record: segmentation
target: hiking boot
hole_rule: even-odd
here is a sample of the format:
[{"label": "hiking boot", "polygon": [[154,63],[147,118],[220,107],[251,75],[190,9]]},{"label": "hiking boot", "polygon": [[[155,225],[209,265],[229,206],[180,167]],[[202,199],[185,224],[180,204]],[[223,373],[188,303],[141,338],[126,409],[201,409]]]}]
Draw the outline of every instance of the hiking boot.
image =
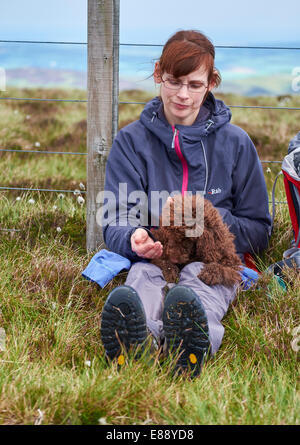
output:
[{"label": "hiking boot", "polygon": [[147,336],[146,319],[143,305],[137,292],[131,287],[123,285],[116,288],[110,293],[103,308],[102,315],[100,333],[107,357],[112,360],[116,358],[119,365],[123,365],[125,361],[124,352],[134,351],[136,356],[141,355]]},{"label": "hiking boot", "polygon": [[179,373],[190,373],[192,378],[200,374],[202,365],[210,347],[208,323],[204,308],[196,294],[193,290],[185,286],[176,285],[172,288],[166,296],[164,305],[163,320],[164,331],[168,353],[171,352],[178,354],[175,367],[175,371]]}]

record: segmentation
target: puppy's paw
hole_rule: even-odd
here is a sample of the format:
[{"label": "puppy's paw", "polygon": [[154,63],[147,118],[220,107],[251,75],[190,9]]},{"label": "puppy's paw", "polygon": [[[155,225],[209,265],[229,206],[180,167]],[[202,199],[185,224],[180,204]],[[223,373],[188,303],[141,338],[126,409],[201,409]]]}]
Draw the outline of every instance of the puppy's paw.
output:
[{"label": "puppy's paw", "polygon": [[198,276],[198,278],[206,284],[210,286],[218,285],[222,285],[228,287],[232,287],[240,281],[241,277],[238,271],[234,270],[233,268],[225,267],[221,265],[213,263],[212,264],[208,264],[204,266],[204,267]]},{"label": "puppy's paw", "polygon": [[151,260],[151,263],[154,264],[159,267],[162,271],[163,276],[166,282],[169,283],[174,283],[178,280],[179,276],[179,268],[174,264],[167,260],[164,260],[160,258],[159,259]]},{"label": "puppy's paw", "polygon": [[169,283],[176,283],[179,277],[179,268],[174,264],[170,263],[164,267],[163,274],[164,277],[168,284]]},{"label": "puppy's paw", "polygon": [[210,270],[207,270],[203,269],[198,276],[199,279],[207,285],[210,286],[216,285],[219,284],[224,284],[222,283],[221,283],[219,277],[214,274],[214,271]]}]

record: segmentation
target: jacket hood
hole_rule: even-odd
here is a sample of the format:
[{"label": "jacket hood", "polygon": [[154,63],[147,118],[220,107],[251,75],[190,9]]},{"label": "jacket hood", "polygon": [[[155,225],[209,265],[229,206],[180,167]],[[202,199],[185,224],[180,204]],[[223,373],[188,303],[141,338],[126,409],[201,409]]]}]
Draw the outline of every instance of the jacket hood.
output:
[{"label": "jacket hood", "polygon": [[[219,128],[229,122],[231,118],[231,110],[225,105],[223,101],[216,99],[210,91],[204,103],[201,107],[198,115],[195,121],[191,126],[179,125],[175,126],[184,138],[193,142],[199,141],[201,137],[206,136],[214,132]],[[171,147],[173,138],[173,129],[166,119],[163,110],[163,103],[159,97],[156,97],[147,103],[140,117],[141,123],[158,137],[167,147]]]}]

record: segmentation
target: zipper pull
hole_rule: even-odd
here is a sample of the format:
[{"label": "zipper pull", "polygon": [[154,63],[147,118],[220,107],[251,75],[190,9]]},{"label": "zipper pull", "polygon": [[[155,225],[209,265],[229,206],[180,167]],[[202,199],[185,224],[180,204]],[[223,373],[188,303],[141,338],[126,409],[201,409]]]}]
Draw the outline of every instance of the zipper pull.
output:
[{"label": "zipper pull", "polygon": [[156,118],[157,114],[156,112],[153,112],[153,116],[151,120],[151,122],[152,124],[155,118]]},{"label": "zipper pull", "polygon": [[209,129],[213,124],[214,126],[214,121],[210,120],[208,120],[206,126],[205,125],[205,130],[207,133]]},{"label": "zipper pull", "polygon": [[174,149],[175,147],[175,140],[177,133],[178,130],[174,127],[173,126],[174,131],[173,136],[172,144],[171,148]]}]

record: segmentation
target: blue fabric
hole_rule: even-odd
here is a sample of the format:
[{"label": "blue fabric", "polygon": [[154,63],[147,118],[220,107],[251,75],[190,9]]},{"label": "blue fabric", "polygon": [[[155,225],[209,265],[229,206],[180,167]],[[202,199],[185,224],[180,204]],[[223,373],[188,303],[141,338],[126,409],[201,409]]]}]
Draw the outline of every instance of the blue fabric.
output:
[{"label": "blue fabric", "polygon": [[[240,128],[230,123],[231,113],[226,105],[210,93],[200,109],[199,115],[192,126],[176,125],[181,153],[186,161],[188,170],[188,192],[205,191],[205,198],[209,199],[217,209],[235,237],[236,250],[239,254],[258,252],[267,247],[271,222],[268,206],[268,196],[262,168],[257,152],[248,134]],[[183,177],[183,165],[174,147],[174,133],[172,127],[165,119],[161,100],[154,97],[145,107],[138,120],[122,128],[115,138],[106,163],[105,190],[116,198],[116,213],[107,216],[102,222],[104,242],[109,249],[133,261],[138,261],[137,255],[132,251],[130,241],[132,233],[136,228],[131,225],[127,217],[131,210],[136,213],[135,203],[130,198],[131,193],[144,192],[148,197],[145,213],[141,211],[141,226],[149,228],[156,225],[162,209],[151,205],[153,192],[165,191],[169,193],[176,191],[181,193]],[[126,184],[126,192],[120,194],[119,185]],[[111,199],[111,206],[115,204]]]},{"label": "blue fabric", "polygon": [[246,290],[250,288],[251,286],[255,284],[259,277],[259,275],[255,270],[245,267],[240,272],[242,279],[242,286],[244,290]]},{"label": "blue fabric", "polygon": [[82,272],[82,276],[85,278],[95,282],[101,286],[102,288],[118,274],[121,270],[130,268],[131,264],[129,260],[113,252],[111,252],[105,249],[103,249],[97,253],[93,256],[85,270]]}]

